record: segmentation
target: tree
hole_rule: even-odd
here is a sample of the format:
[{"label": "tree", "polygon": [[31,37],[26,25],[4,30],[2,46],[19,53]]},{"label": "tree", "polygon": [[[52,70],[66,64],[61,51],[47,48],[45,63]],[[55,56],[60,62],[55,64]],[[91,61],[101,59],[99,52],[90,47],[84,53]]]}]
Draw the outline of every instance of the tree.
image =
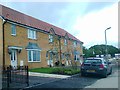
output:
[{"label": "tree", "polygon": [[88,49],[87,48],[83,46],[83,52],[84,56],[82,57],[87,58],[89,54],[88,53]]},{"label": "tree", "polygon": [[[83,48],[83,53],[85,54],[84,57],[85,58],[91,57],[95,57],[97,55],[105,55],[106,54],[105,49],[106,49],[106,45],[102,44],[100,45],[96,45],[92,46],[88,49],[84,47]],[[117,48],[111,45],[107,45],[107,50],[109,55],[110,53],[113,58],[115,54],[116,53],[120,53],[120,49]]]}]

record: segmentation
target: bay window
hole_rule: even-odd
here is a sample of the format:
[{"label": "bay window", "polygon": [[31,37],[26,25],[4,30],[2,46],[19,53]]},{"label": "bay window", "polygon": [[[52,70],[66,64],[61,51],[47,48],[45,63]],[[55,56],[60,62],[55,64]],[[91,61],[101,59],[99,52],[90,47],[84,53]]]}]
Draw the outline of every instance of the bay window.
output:
[{"label": "bay window", "polygon": [[28,50],[28,62],[40,62],[40,51],[38,50]]}]

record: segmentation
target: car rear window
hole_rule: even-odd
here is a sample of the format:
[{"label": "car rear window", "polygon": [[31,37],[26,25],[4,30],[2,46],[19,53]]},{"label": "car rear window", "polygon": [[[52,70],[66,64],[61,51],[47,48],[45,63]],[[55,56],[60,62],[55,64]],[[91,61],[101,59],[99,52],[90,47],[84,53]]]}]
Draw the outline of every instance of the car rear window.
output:
[{"label": "car rear window", "polygon": [[84,63],[101,63],[101,60],[99,59],[88,59],[84,60]]}]

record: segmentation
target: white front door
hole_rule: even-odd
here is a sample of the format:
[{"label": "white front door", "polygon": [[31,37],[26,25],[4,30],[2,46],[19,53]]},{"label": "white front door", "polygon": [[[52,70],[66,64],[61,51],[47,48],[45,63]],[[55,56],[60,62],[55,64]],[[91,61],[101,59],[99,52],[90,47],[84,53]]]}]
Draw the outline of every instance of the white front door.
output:
[{"label": "white front door", "polygon": [[11,53],[10,60],[11,58],[11,66],[14,68],[18,67],[17,66],[17,51],[16,50],[12,50]]},{"label": "white front door", "polygon": [[53,60],[49,60],[47,61],[48,65],[54,66],[53,65]]},{"label": "white front door", "polygon": [[53,55],[54,54],[50,53],[50,57],[48,61],[49,65],[53,66]]},{"label": "white front door", "polygon": [[66,60],[66,64],[68,67],[68,60]]}]

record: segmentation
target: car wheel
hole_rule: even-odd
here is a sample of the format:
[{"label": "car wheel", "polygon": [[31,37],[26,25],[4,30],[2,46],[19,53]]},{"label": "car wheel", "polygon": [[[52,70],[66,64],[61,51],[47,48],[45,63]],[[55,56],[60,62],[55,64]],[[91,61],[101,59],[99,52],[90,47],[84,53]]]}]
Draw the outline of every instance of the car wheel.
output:
[{"label": "car wheel", "polygon": [[108,77],[107,76],[107,71],[101,76],[104,78]]},{"label": "car wheel", "polygon": [[81,76],[86,76],[84,75],[86,74],[81,72]]}]

